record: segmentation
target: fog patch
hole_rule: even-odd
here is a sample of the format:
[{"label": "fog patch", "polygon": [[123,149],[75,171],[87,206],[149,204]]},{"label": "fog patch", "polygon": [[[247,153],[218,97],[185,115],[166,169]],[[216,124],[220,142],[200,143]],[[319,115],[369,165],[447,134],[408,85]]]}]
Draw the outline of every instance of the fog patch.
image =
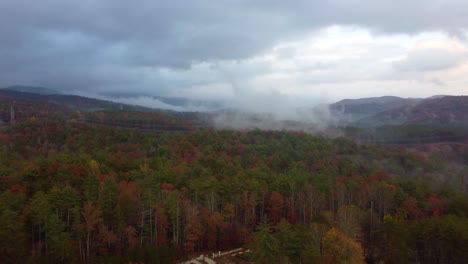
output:
[{"label": "fog patch", "polygon": [[260,90],[248,83],[240,83],[229,73],[218,67],[220,73],[231,85],[233,97],[227,102],[225,110],[217,112],[213,120],[215,127],[223,129],[251,129],[274,130],[287,130],[311,132],[326,129],[332,122],[332,118],[330,114],[328,105],[324,103],[324,98],[311,99],[310,97],[301,97],[297,95],[286,94],[278,89],[273,88],[265,90]]},{"label": "fog patch", "polygon": [[117,102],[132,105],[136,105],[150,108],[155,109],[161,109],[179,111],[186,111],[184,107],[167,104],[157,99],[147,96],[139,96],[135,97],[113,97],[106,100],[111,100]]}]

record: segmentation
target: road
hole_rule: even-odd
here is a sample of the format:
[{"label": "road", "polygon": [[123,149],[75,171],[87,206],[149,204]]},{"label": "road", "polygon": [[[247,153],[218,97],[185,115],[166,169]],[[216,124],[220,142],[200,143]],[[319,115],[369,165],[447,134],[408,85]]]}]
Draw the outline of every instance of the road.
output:
[{"label": "road", "polygon": [[210,253],[212,254],[203,255],[199,255],[201,256],[179,263],[180,264],[216,264],[219,259],[227,257],[235,257],[235,256],[244,254],[250,252],[250,250],[248,249],[238,248],[233,250],[225,251],[221,252],[221,251]]}]

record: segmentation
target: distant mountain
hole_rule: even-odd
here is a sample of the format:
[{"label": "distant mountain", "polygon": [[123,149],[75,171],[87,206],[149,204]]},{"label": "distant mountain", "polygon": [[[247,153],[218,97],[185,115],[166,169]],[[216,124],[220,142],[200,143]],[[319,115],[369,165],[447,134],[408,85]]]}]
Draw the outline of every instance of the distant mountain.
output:
[{"label": "distant mountain", "polygon": [[119,109],[123,109],[140,110],[142,111],[149,110],[149,108],[138,106],[127,105],[119,103],[80,96],[72,95],[50,94],[43,94],[19,91],[15,90],[7,89],[0,89],[0,98],[12,100],[24,100],[58,105],[66,107],[73,110],[88,111],[104,110]]},{"label": "distant mountain", "polygon": [[468,96],[444,96],[442,97],[430,97],[433,99],[426,99],[417,104],[396,108],[379,113],[373,116],[359,121],[360,124],[381,125],[419,124],[446,125],[468,125]]},{"label": "distant mountain", "polygon": [[14,91],[23,92],[34,93],[43,95],[62,94],[62,92],[48,88],[35,86],[34,86],[14,85],[13,86],[9,86],[4,88],[1,88],[0,90],[10,90]]},{"label": "distant mountain", "polygon": [[[319,123],[325,125],[334,124],[342,126],[348,125],[355,126],[376,126],[410,124],[455,125],[468,125],[468,96],[451,96],[437,95],[425,99],[419,98],[404,98],[393,96],[389,96],[354,99],[346,99],[324,107],[318,107],[311,109],[296,109],[300,118],[293,119],[299,123],[292,125],[287,123],[290,119],[286,118],[280,120],[288,126],[303,126],[307,129],[306,123]],[[3,105],[4,120],[8,119],[9,106],[16,100],[29,101],[25,105],[32,109],[36,107],[43,108],[45,113],[50,113],[54,109],[43,105],[48,104],[66,108],[71,111],[123,110],[152,111],[163,112],[167,114],[175,111],[150,108],[97,99],[74,95],[57,94],[58,92],[44,87],[22,86],[11,86],[0,90],[0,101]],[[267,113],[261,115],[244,112],[240,109],[226,108],[224,102],[196,100],[174,97],[150,97],[166,104],[190,109],[205,109],[201,111],[210,112],[213,116],[218,116],[222,127],[230,127],[239,123],[241,127],[246,126],[244,120],[248,120],[248,126],[259,127],[274,127],[267,122],[275,118]],[[117,96],[111,98],[121,98]]]},{"label": "distant mountain", "polygon": [[[178,111],[211,111],[218,110],[224,107],[224,103],[219,101],[209,100],[192,99],[180,97],[174,97],[152,96],[140,94],[123,93],[110,93],[102,94],[102,99],[89,98],[84,96],[70,95],[59,91],[44,87],[19,85],[15,85],[2,88],[0,88],[0,100],[10,98],[20,100],[32,100],[38,102],[45,102],[67,107],[68,108],[83,111],[110,110],[115,109],[126,109],[144,111],[173,112],[176,109],[181,109]],[[161,102],[164,104],[156,104],[153,108],[151,102],[139,105],[139,99],[153,99]],[[136,98],[138,100],[131,100]]]},{"label": "distant mountain", "polygon": [[380,97],[371,97],[367,98],[351,99],[345,99],[338,102],[333,105],[359,105],[368,104],[385,105],[391,103],[396,103],[403,102],[409,100],[400,97],[394,96],[384,96]]},{"label": "distant mountain", "polygon": [[336,123],[341,124],[347,124],[371,117],[379,113],[392,109],[396,109],[416,105],[424,99],[416,98],[404,98],[393,96],[384,96],[382,97],[375,97],[356,99],[346,99],[330,105],[329,109],[331,115],[335,120]]}]

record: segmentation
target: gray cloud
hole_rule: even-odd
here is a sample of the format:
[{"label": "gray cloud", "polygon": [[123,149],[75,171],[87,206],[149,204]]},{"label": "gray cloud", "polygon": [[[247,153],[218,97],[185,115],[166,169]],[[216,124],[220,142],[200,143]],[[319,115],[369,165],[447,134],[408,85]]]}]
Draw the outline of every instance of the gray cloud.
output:
[{"label": "gray cloud", "polygon": [[393,63],[393,66],[396,71],[408,72],[421,71],[423,72],[428,71],[434,71],[448,69],[456,66],[462,62],[466,58],[466,54],[461,54],[457,52],[451,52],[447,50],[441,49],[432,48],[428,49],[416,50],[408,54],[406,58]]},{"label": "gray cloud", "polygon": [[[193,1],[176,0],[168,1],[83,0],[79,1],[47,0],[5,0],[0,3],[0,86],[20,83],[42,85],[58,89],[91,90],[114,92],[132,91],[144,94],[166,94],[171,89],[189,85],[187,80],[173,79],[161,73],[161,69],[184,71],[198,63],[241,60],[260,54],[281,41],[297,38],[321,27],[334,24],[362,26],[380,34],[391,33],[404,33],[411,34],[427,30],[440,30],[451,33],[464,31],[468,26],[468,1],[456,1],[419,0],[411,1],[334,0],[300,1],[211,1],[207,0]],[[207,71],[207,76],[200,77],[200,82],[208,82],[215,77],[208,76],[214,71]],[[282,54],[289,57],[289,51],[285,50]],[[402,62],[400,68],[410,67]]]}]

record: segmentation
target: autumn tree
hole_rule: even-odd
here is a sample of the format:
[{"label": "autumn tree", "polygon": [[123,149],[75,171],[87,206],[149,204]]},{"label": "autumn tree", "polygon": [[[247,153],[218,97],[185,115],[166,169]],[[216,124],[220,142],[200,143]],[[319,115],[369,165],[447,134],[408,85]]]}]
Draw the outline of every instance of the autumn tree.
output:
[{"label": "autumn tree", "polygon": [[272,191],[270,195],[268,206],[268,215],[271,220],[273,224],[275,224],[279,222],[282,215],[282,211],[284,207],[284,200],[283,196],[279,193],[275,191]]},{"label": "autumn tree", "polygon": [[328,231],[326,235],[323,239],[323,259],[330,263],[357,263],[355,264],[364,263],[363,251],[360,244],[352,239],[347,237],[336,229],[332,227],[332,229]]},{"label": "autumn tree", "polygon": [[90,262],[91,250],[94,237],[98,229],[99,225],[101,225],[103,220],[102,219],[102,213],[100,209],[96,207],[91,203],[87,202],[84,206],[81,213],[84,221],[85,222],[81,225],[86,234],[86,241],[85,239],[86,247],[86,256],[87,262]]},{"label": "autumn tree", "polygon": [[197,207],[191,204],[187,204],[185,209],[185,213],[186,223],[184,230],[184,250],[189,253],[194,251],[197,245],[201,245],[200,244],[201,237],[203,233],[203,229],[200,220],[201,218]]},{"label": "autumn tree", "polygon": [[360,228],[361,218],[362,213],[357,206],[349,206],[345,205],[338,208],[336,215],[336,226],[341,232],[347,236],[352,238],[356,238],[360,232],[361,226]]}]

